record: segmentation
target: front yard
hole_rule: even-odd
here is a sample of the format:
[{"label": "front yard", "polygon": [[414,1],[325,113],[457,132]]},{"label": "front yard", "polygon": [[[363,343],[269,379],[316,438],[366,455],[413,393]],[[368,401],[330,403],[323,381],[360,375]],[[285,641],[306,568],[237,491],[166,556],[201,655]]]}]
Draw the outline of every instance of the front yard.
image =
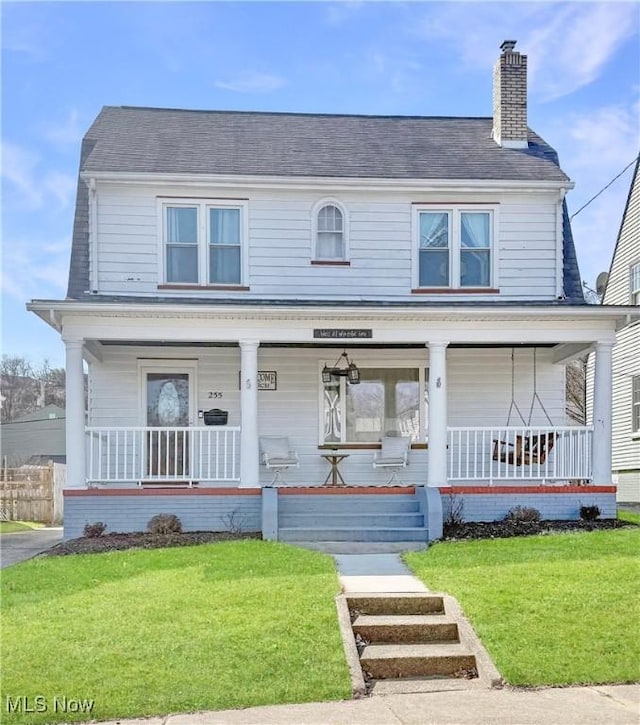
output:
[{"label": "front yard", "polygon": [[[137,716],[282,703],[350,698],[350,683],[338,627],[334,599],[339,587],[332,560],[324,555],[275,543],[248,540],[191,547],[36,559],[4,570],[2,578],[2,694],[0,721],[8,723],[38,723]],[[64,699],[94,700],[91,712],[64,711]],[[46,711],[23,713],[19,698],[28,698],[29,707],[44,703]],[[14,711],[8,714],[8,696]]]},{"label": "front yard", "polygon": [[[528,686],[634,682],[640,679],[640,527],[623,529],[517,538],[438,543],[425,552],[406,554],[405,561],[431,590],[447,592],[457,598],[506,681],[512,685]],[[623,517],[628,521],[638,520],[630,514]]]}]

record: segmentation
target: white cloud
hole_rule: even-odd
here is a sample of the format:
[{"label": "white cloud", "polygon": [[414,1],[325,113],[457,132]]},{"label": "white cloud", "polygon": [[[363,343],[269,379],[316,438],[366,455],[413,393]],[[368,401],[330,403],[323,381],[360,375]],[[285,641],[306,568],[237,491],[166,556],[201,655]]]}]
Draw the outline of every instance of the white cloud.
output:
[{"label": "white cloud", "polygon": [[4,210],[27,211],[39,210],[46,206],[52,211],[60,211],[66,209],[72,203],[76,184],[75,177],[65,172],[54,170],[47,171],[42,168],[40,156],[33,151],[17,144],[6,141],[2,143],[2,177],[7,183],[8,194],[5,190]]},{"label": "white cloud", "polygon": [[621,44],[637,33],[640,11],[636,3],[627,2],[511,3],[467,3],[429,4],[426,15],[413,31],[431,39],[438,38],[453,46],[467,69],[490,68],[495,61],[501,41],[508,38],[518,40],[517,49],[528,55],[530,90],[544,100],[551,100],[568,95],[596,80]]},{"label": "white cloud", "polygon": [[[571,113],[559,118],[544,133],[554,140],[554,146],[559,149],[562,166],[576,184],[575,189],[569,193],[567,200],[570,214],[574,214],[629,164],[637,154],[640,147],[640,129],[638,125],[638,104],[623,104],[601,107],[587,113]],[[598,273],[608,269],[619,229],[633,171],[632,167],[571,220],[583,279],[592,286]]]},{"label": "white cloud", "polygon": [[78,147],[83,136],[84,130],[80,125],[80,117],[77,109],[72,108],[68,113],[66,118],[58,123],[51,123],[45,127],[42,132],[44,138],[57,147],[62,148],[73,147],[74,149]]},{"label": "white cloud", "polygon": [[232,79],[224,80],[216,80],[214,85],[221,89],[241,93],[267,93],[272,92],[284,86],[286,82],[284,78],[271,74],[256,72],[247,72],[239,75]]},{"label": "white cloud", "polygon": [[57,298],[65,294],[67,282],[71,243],[69,239],[54,242],[25,238],[8,238],[6,234],[3,244],[2,275],[2,292],[20,301],[36,298]]}]

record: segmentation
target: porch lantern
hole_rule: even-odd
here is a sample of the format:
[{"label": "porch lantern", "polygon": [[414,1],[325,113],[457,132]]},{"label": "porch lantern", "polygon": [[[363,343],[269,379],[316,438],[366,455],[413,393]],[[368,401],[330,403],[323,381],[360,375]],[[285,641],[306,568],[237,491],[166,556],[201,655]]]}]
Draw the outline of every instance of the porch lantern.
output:
[{"label": "porch lantern", "polygon": [[323,384],[327,385],[331,384],[333,377],[347,377],[347,381],[351,384],[360,384],[360,372],[355,363],[349,359],[345,350],[343,352],[333,366],[329,367],[325,364],[322,373],[322,380]]}]

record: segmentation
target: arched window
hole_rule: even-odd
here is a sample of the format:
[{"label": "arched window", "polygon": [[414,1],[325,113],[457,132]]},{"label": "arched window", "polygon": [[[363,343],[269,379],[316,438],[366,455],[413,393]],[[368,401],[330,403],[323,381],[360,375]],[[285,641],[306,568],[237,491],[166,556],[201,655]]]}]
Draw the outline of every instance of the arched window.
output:
[{"label": "arched window", "polygon": [[315,256],[317,260],[344,260],[346,256],[344,217],[343,211],[336,204],[328,203],[318,209],[316,223],[316,233]]}]

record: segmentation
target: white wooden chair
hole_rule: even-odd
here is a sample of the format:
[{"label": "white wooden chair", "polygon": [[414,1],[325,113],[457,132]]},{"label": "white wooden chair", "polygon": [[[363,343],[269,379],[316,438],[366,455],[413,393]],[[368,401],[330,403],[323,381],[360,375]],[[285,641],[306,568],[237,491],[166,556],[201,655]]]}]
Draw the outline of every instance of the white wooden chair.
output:
[{"label": "white wooden chair", "polygon": [[411,442],[411,438],[403,436],[383,436],[381,440],[382,444],[381,450],[375,452],[373,463],[373,469],[389,469],[392,474],[386,485],[393,483],[403,483],[399,476],[400,470],[406,468],[409,462],[409,454]]},{"label": "white wooden chair", "polygon": [[274,478],[270,485],[275,485],[280,483],[284,483],[281,472],[290,468],[299,468],[299,461],[297,452],[291,449],[288,437],[284,436],[260,436],[259,441],[260,445],[262,462],[268,470],[273,470],[275,473]]}]

